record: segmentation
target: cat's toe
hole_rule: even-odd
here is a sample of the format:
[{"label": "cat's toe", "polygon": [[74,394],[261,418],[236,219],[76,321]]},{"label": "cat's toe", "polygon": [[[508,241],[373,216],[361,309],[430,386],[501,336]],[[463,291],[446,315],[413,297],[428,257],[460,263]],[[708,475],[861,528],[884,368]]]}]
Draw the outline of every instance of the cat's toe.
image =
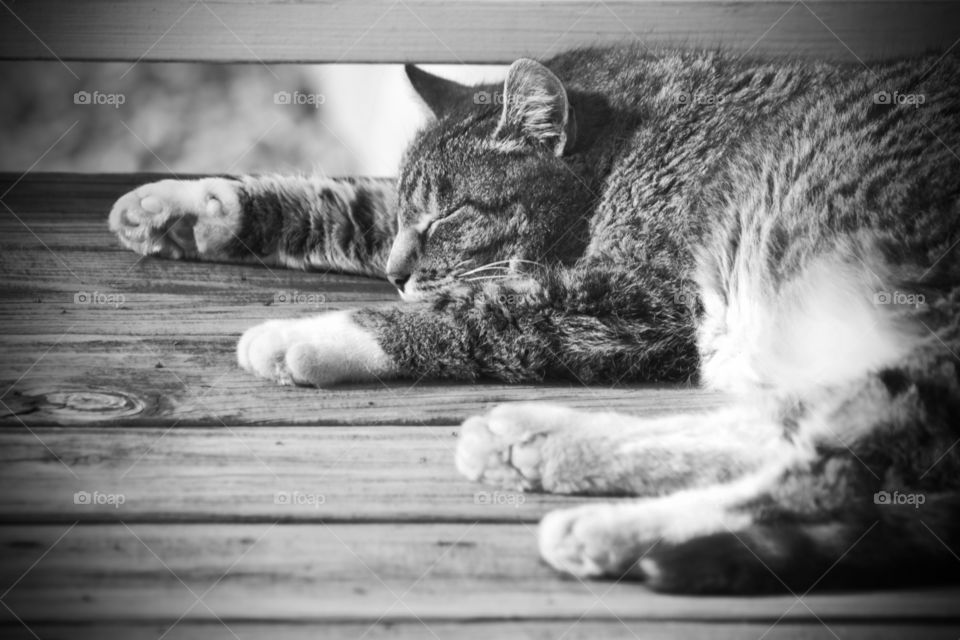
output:
[{"label": "cat's toe", "polygon": [[324,387],[347,381],[369,381],[395,373],[395,366],[370,333],[355,323],[348,312],[331,312],[318,316],[293,320],[276,320],[267,322],[246,331],[237,344],[237,361],[242,368],[258,376],[284,384]]},{"label": "cat's toe", "polygon": [[238,362],[242,368],[260,377],[285,385],[320,386],[335,380],[330,380],[329,366],[325,368],[323,354],[317,346],[306,341],[307,337],[300,334],[296,321],[271,321],[253,328],[244,333],[237,345],[237,354]]},{"label": "cat's toe", "polygon": [[539,546],[541,555],[546,562],[558,570],[580,577],[592,577],[613,576],[619,578],[634,572],[639,576],[640,572],[635,563],[639,558],[635,544],[627,537],[620,534],[614,522],[610,505],[588,505],[581,507],[550,512],[542,519],[539,529]]},{"label": "cat's toe", "polygon": [[294,384],[294,378],[286,365],[286,356],[291,337],[285,321],[271,321],[255,327],[245,332],[238,344],[237,350],[238,362],[242,368],[260,377],[272,380],[280,384]]},{"label": "cat's toe", "polygon": [[513,465],[511,459],[513,451],[511,443],[505,441],[491,430],[489,415],[471,417],[462,425],[455,458],[456,466],[460,473],[472,480],[520,490],[529,490],[534,488],[534,478],[526,478],[522,471]]},{"label": "cat's toe", "polygon": [[119,198],[111,210],[108,221],[110,228],[124,246],[140,254],[174,258],[215,257],[234,236],[239,226],[241,210],[236,183],[230,179],[210,178],[199,180],[164,180],[143,185]]},{"label": "cat's toe", "polygon": [[555,487],[545,487],[542,481],[544,468],[555,448],[550,446],[549,438],[552,433],[565,427],[565,417],[573,413],[569,408],[539,403],[509,403],[496,406],[485,415],[472,417],[463,424],[456,456],[457,469],[464,475],[473,480],[522,491],[550,490]]},{"label": "cat's toe", "polygon": [[171,258],[190,257],[196,255],[197,249],[193,231],[197,218],[197,212],[184,211],[177,190],[182,188],[180,182],[175,180],[166,180],[141,186],[117,199],[109,215],[109,226],[124,246],[142,255],[155,255]]}]

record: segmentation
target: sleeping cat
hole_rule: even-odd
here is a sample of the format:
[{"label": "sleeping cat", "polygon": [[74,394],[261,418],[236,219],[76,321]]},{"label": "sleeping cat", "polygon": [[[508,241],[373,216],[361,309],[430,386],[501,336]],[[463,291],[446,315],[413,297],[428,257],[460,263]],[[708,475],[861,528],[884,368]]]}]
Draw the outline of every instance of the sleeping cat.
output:
[{"label": "sleeping cat", "polygon": [[717,412],[647,419],[530,403],[505,405],[464,422],[456,455],[457,468],[470,479],[526,491],[637,497],[634,501],[596,502],[547,514],[540,527],[540,554],[555,568],[581,576],[631,577],[662,591],[739,593],[940,581],[955,575],[960,528],[960,56],[943,56],[864,67],[805,62],[744,60],[718,52],[650,52],[624,47],[573,51],[544,62],[516,60],[502,86],[466,87],[408,66],[407,76],[436,119],[411,143],[397,181],[268,176],[156,182],[121,197],[109,220],[124,245],[142,254],[340,271],[388,278],[405,301],[392,306],[265,323],[244,333],[236,350],[242,368],[282,384],[324,385],[395,377],[534,381],[561,377],[586,382],[689,381],[735,393],[737,405]]}]

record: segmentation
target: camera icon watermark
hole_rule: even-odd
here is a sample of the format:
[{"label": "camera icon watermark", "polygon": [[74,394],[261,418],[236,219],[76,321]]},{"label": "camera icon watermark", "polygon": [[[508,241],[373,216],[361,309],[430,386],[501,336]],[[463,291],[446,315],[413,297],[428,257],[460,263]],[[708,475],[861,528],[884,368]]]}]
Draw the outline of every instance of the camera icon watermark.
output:
[{"label": "camera icon watermark", "polygon": [[925,494],[915,493],[905,493],[898,491],[889,492],[887,491],[879,491],[873,495],[874,504],[879,505],[910,505],[917,509],[925,503],[926,499]]},{"label": "camera icon watermark", "polygon": [[495,91],[479,90],[473,93],[473,103],[479,105],[502,105],[517,99],[507,95],[500,91]]},{"label": "camera icon watermark", "polygon": [[916,308],[925,304],[925,296],[922,294],[897,291],[887,292],[889,291],[879,291],[874,293],[872,302],[876,305],[912,306]]},{"label": "camera icon watermark", "polygon": [[695,312],[700,302],[700,299],[696,285],[686,280],[681,280],[678,288],[675,292],[673,298],[675,304],[685,306],[690,312]]},{"label": "camera icon watermark", "polygon": [[873,103],[880,105],[906,105],[918,108],[926,102],[926,98],[925,94],[902,93],[898,91],[891,92],[883,90],[876,92],[873,96]]},{"label": "camera icon watermark", "polygon": [[693,92],[695,93],[685,92],[679,92],[673,96],[675,104],[679,105],[712,106],[717,106],[726,102],[727,98],[724,94],[716,94]]},{"label": "camera icon watermark", "polygon": [[78,491],[73,494],[73,502],[75,505],[88,506],[111,506],[117,509],[126,502],[126,498],[124,494],[120,494],[104,493],[97,491],[90,492],[86,491]]},{"label": "camera icon watermark", "polygon": [[325,95],[320,93],[307,93],[299,91],[279,91],[274,93],[273,98],[274,104],[288,106],[310,106],[317,110],[326,100]]},{"label": "camera icon watermark", "polygon": [[283,305],[313,306],[318,307],[326,304],[326,298],[324,294],[318,293],[310,293],[293,290],[287,291],[279,291],[274,294],[272,304]]},{"label": "camera icon watermark", "polygon": [[473,93],[473,102],[478,105],[499,104],[499,92],[492,92],[484,90]]},{"label": "camera icon watermark", "polygon": [[297,491],[290,492],[286,491],[275,492],[273,501],[275,505],[301,507],[309,507],[318,509],[327,502],[324,495]]},{"label": "camera icon watermark", "polygon": [[92,92],[83,90],[73,93],[73,104],[84,106],[91,105],[102,105],[111,106],[117,109],[126,102],[126,96],[122,93],[104,93],[96,90]]},{"label": "camera icon watermark", "polygon": [[73,303],[78,305],[101,306],[111,306],[118,308],[126,303],[126,298],[124,294],[120,293],[104,293],[95,291],[91,292],[85,291],[79,291],[74,294]]},{"label": "camera icon watermark", "polygon": [[526,500],[525,495],[517,493],[502,492],[498,491],[490,492],[482,491],[474,494],[474,504],[488,506],[510,506],[514,508],[518,508],[524,504]]}]

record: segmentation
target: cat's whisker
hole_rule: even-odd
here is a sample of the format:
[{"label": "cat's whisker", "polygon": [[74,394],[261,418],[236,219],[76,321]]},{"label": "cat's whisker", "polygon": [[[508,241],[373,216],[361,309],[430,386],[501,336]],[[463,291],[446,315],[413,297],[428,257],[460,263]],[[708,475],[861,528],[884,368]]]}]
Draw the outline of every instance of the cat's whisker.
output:
[{"label": "cat's whisker", "polygon": [[498,274],[505,275],[509,274],[510,272],[503,270],[498,270],[498,268],[492,268],[490,269],[476,270],[469,273],[460,275],[461,278],[466,277],[471,277],[481,275],[494,275]]},{"label": "cat's whisker", "polygon": [[509,265],[510,260],[499,260],[501,261],[496,261],[477,266],[474,270],[485,269],[490,267],[494,267],[500,265]]},{"label": "cat's whisker", "polygon": [[473,282],[485,280],[493,280],[497,279],[501,280],[506,279],[513,277],[517,277],[517,274],[501,274],[497,275],[478,276],[464,279],[464,281],[469,282]]},{"label": "cat's whisker", "polygon": [[510,268],[507,266],[501,266],[500,263],[492,263],[483,265],[462,273],[461,275],[465,276],[484,271],[494,270],[496,269],[507,270]]},{"label": "cat's whisker", "polygon": [[526,264],[533,265],[542,269],[546,269],[545,265],[539,262],[530,260],[513,258],[515,259],[508,259],[485,264],[460,274],[462,276],[467,276],[489,270],[498,269],[509,271],[515,271],[514,266],[518,264]]}]

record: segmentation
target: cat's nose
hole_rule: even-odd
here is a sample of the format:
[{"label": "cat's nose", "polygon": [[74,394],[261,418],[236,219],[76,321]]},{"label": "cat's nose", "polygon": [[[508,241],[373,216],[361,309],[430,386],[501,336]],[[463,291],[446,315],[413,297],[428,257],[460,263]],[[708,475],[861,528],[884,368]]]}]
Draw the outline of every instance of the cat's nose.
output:
[{"label": "cat's nose", "polygon": [[392,283],[400,292],[403,292],[405,284],[409,281],[410,277],[409,273],[405,274],[388,274],[387,277],[388,281]]}]

